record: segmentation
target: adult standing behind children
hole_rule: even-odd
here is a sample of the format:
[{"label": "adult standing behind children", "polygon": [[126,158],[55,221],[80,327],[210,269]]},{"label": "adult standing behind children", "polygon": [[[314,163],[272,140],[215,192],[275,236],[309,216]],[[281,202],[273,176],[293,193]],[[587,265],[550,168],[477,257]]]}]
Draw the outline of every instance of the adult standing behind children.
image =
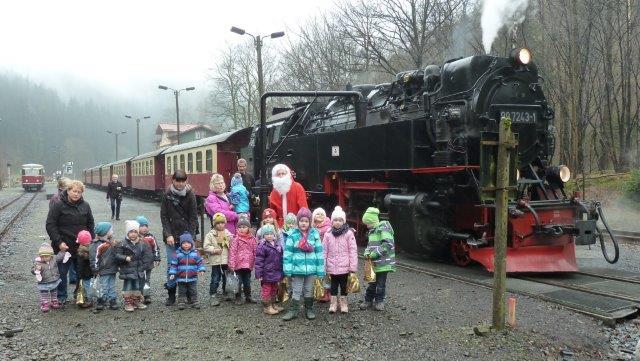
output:
[{"label": "adult standing behind children", "polygon": [[276,211],[278,224],[281,228],[284,223],[284,216],[288,213],[297,214],[301,208],[308,208],[306,192],[301,184],[293,180],[291,170],[285,164],[278,164],[272,168],[272,177],[273,189],[269,196],[269,201],[270,207]]},{"label": "adult standing behind children", "polygon": [[122,200],[123,185],[118,179],[118,175],[113,173],[111,182],[108,183],[107,198],[107,200],[110,200],[111,210],[111,219],[114,219],[119,220],[120,209]]},{"label": "adult standing behind children", "polygon": [[[179,236],[186,232],[196,235],[198,232],[197,208],[195,195],[190,187],[187,183],[187,176],[185,170],[176,170],[172,176],[172,183],[164,195],[161,205],[161,220],[163,232],[163,240],[166,246],[167,264],[169,268],[171,260],[175,255],[178,245]],[[167,272],[167,283],[164,285],[168,292],[168,297],[165,305],[172,306],[176,300],[176,281],[169,279],[169,275]]]},{"label": "adult standing behind children", "polygon": [[231,234],[235,234],[238,217],[230,202],[229,195],[225,192],[226,186],[223,176],[217,173],[212,175],[210,182],[210,191],[205,203],[205,210],[211,218],[217,213],[221,213],[225,216],[226,222],[226,228]]},{"label": "adult standing behind children", "polygon": [[90,232],[92,237],[94,236],[94,220],[90,206],[82,197],[85,188],[83,183],[77,180],[69,181],[67,190],[63,191],[60,196],[60,201],[53,204],[49,211],[46,222],[46,229],[55,253],[67,250],[72,255],[68,263],[58,263],[61,281],[58,287],[58,291],[57,296],[59,301],[64,304],[67,299],[67,278],[70,268],[76,268],[77,249],[79,245],[76,241],[77,234],[82,230],[86,230]]},{"label": "adult standing behind children", "polygon": [[49,204],[49,208],[51,208],[54,204],[60,200],[60,196],[64,190],[66,190],[68,185],[70,181],[70,179],[66,177],[62,177],[58,179],[57,186],[57,191],[51,198]]}]

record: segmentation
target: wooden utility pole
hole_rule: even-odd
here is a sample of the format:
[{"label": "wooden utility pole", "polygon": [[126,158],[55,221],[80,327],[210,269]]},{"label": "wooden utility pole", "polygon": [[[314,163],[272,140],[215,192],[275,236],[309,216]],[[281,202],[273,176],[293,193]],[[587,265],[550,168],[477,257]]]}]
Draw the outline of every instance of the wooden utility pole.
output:
[{"label": "wooden utility pole", "polygon": [[509,169],[510,159],[510,149],[515,146],[515,141],[514,136],[511,130],[511,119],[508,117],[502,117],[499,126],[498,150],[496,172],[495,224],[494,253],[493,317],[492,327],[496,330],[502,330],[505,326],[505,300],[506,278],[506,261],[508,218]]}]

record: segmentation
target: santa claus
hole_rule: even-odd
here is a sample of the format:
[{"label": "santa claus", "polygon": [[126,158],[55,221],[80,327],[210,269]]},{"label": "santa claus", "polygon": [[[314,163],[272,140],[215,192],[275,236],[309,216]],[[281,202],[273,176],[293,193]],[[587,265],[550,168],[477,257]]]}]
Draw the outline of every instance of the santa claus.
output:
[{"label": "santa claus", "polygon": [[297,214],[300,208],[308,208],[306,192],[301,184],[293,180],[292,171],[285,164],[278,164],[272,168],[272,177],[273,189],[269,196],[270,207],[276,211],[278,224],[281,228],[284,223],[284,216],[289,213]]}]

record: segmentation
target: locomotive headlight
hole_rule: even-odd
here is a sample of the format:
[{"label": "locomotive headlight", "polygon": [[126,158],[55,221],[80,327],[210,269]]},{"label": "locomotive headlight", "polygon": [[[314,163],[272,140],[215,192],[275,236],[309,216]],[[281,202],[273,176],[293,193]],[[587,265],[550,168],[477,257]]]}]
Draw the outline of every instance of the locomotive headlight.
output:
[{"label": "locomotive headlight", "polygon": [[571,173],[568,167],[564,165],[558,166],[551,166],[546,169],[546,181],[550,184],[561,186],[562,185],[570,180]]},{"label": "locomotive headlight", "polygon": [[564,183],[568,182],[570,179],[571,174],[570,170],[567,166],[563,165],[561,165],[560,168],[559,176],[561,181]]},{"label": "locomotive headlight", "polygon": [[522,65],[526,65],[530,63],[532,58],[532,55],[529,49],[525,48],[517,48],[519,49],[514,49],[511,54],[512,58],[519,64]]}]

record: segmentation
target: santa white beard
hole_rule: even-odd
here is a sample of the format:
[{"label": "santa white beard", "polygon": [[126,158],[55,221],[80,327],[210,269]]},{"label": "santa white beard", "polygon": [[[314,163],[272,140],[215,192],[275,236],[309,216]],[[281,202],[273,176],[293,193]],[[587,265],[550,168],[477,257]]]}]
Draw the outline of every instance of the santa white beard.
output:
[{"label": "santa white beard", "polygon": [[273,177],[272,180],[273,184],[273,188],[277,191],[282,195],[284,195],[289,192],[290,189],[292,184],[292,180],[290,176],[288,174],[283,177]]}]

